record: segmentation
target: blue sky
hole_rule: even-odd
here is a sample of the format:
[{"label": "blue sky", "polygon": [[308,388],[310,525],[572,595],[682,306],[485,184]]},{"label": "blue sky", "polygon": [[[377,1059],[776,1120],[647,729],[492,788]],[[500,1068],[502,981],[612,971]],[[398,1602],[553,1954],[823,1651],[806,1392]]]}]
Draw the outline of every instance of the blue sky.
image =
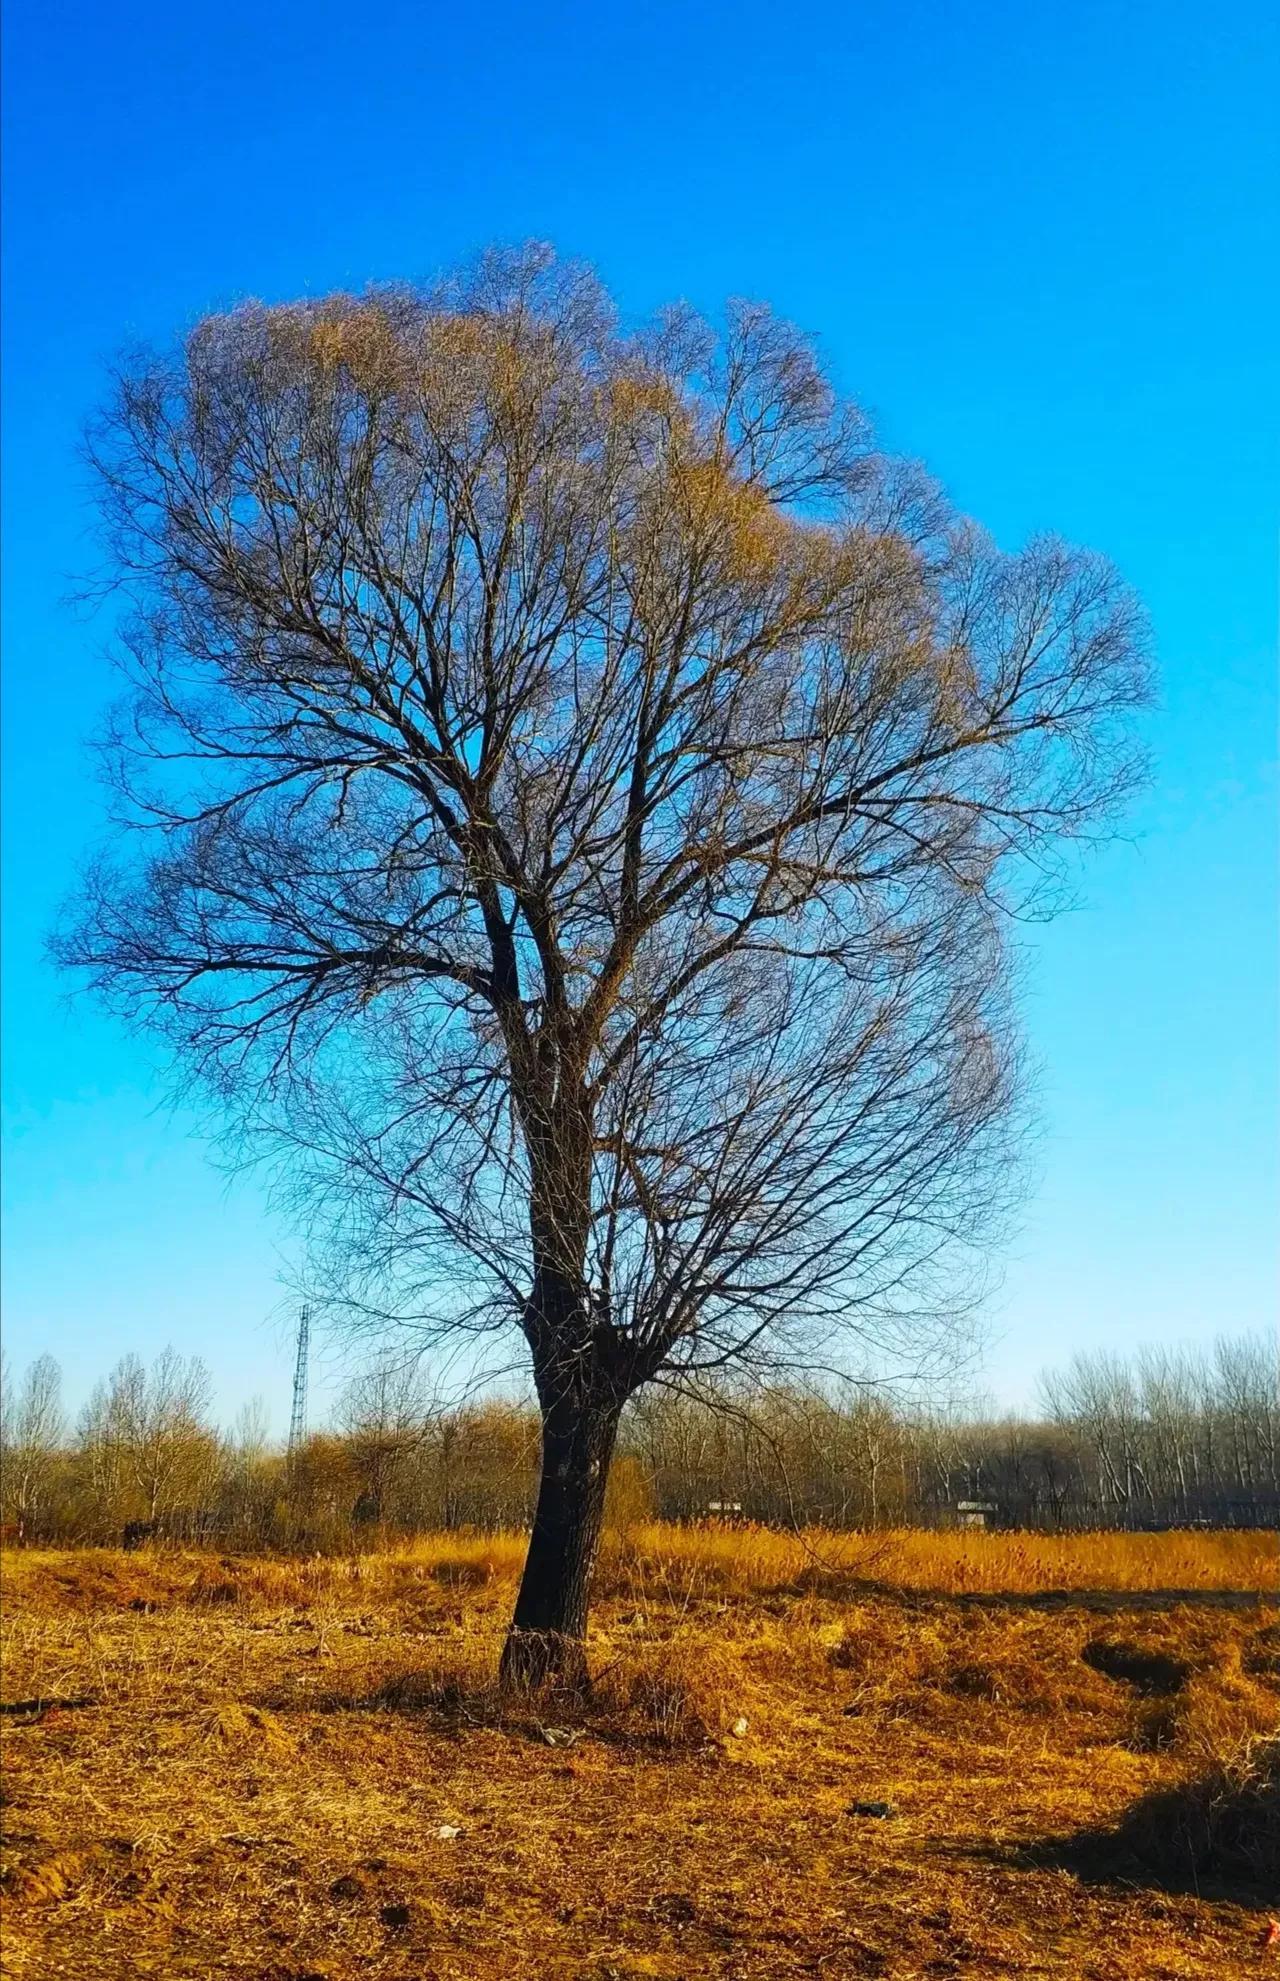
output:
[{"label": "blue sky", "polygon": [[1275,768],[1280,261],[1279,18],[1266,0],[1234,5],[815,5],[789,18],[769,4],[447,7],[378,0],[357,15],[322,0],[208,8],[10,2],[5,15],[5,1349],[16,1363],[47,1346],[63,1360],[75,1400],[118,1354],[174,1342],[209,1359],[224,1411],[261,1390],[280,1430],[287,1415],[288,1349],[280,1280],[294,1247],[252,1179],[227,1184],[191,1116],[168,1107],[157,1052],[66,992],[42,957],[43,938],[102,814],[82,745],[110,691],[105,627],[61,602],[94,553],[76,438],[114,350],[133,336],[162,339],[214,306],[428,274],[489,241],[543,237],[594,261],[631,314],[680,296],[713,310],[728,293],[761,296],[817,334],[840,381],[872,411],[887,445],[926,457],[960,502],[1011,544],[1046,526],[1105,550],[1148,601],[1161,660],[1162,706],[1149,725],[1156,775],[1120,842],[1087,869],[1083,907],[1032,939],[1024,1009],[1041,1072],[1038,1182],[993,1304],[985,1384],[1011,1403],[1031,1397],[1036,1370],[1081,1346],[1129,1347],[1274,1324],[1277,1081]]}]

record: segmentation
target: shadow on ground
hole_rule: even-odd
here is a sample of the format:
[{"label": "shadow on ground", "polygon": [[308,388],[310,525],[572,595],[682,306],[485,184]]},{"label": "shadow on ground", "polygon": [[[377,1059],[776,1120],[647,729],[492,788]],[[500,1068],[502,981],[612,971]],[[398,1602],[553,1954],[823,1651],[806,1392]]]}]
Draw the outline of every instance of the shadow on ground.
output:
[{"label": "shadow on ground", "polygon": [[[874,1580],[832,1578],[823,1584],[823,1593],[844,1597],[889,1600],[904,1608],[945,1606],[958,1609],[1009,1610],[1052,1613],[1075,1610],[1089,1613],[1162,1612],[1185,1608],[1243,1611],[1280,1607],[1280,1593],[1270,1590],[1160,1588],[1147,1590],[1071,1589],[1029,1592],[1007,1591],[959,1591],[926,1588],[906,1589],[896,1584]],[[810,1590],[814,1585],[805,1582],[795,1593]]]},{"label": "shadow on ground", "polygon": [[1280,1892],[1280,1738],[1243,1743],[1235,1756],[1186,1781],[1151,1792],[1133,1804],[1114,1828],[1087,1830],[1020,1854],[1022,1868],[1061,1868],[1088,1882],[1143,1885],[1169,1892],[1234,1901],[1246,1905],[1274,1905]]}]

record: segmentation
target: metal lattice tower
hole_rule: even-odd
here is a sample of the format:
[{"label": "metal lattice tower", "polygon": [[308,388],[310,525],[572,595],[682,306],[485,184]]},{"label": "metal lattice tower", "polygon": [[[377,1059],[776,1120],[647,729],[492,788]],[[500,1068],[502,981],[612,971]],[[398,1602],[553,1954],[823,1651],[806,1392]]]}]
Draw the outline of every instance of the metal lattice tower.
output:
[{"label": "metal lattice tower", "polygon": [[291,1416],[287,1451],[292,1457],[305,1441],[306,1432],[310,1317],[308,1308],[303,1306],[299,1318]]}]

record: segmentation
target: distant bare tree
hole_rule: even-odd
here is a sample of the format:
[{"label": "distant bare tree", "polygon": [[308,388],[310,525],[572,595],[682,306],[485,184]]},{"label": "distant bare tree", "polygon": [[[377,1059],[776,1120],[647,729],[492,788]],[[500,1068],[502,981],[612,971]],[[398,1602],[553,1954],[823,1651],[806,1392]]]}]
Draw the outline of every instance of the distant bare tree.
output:
[{"label": "distant bare tree", "polygon": [[449,1529],[461,1526],[519,1526],[527,1523],[533,1500],[531,1485],[536,1479],[539,1441],[537,1414],[524,1407],[495,1399],[481,1406],[433,1412],[423,1481],[435,1521]]},{"label": "distant bare tree", "polygon": [[1108,1351],[1082,1352],[1075,1354],[1065,1368],[1042,1377],[1042,1389],[1053,1422],[1071,1424],[1092,1449],[1103,1504],[1123,1508],[1147,1489],[1143,1467],[1145,1430],[1139,1386],[1133,1370],[1121,1357]]},{"label": "distant bare tree", "polygon": [[1261,1485],[1280,1488],[1280,1342],[1274,1334],[1269,1340],[1260,1333],[1233,1338],[1221,1336],[1215,1343],[1212,1379],[1213,1400],[1237,1485],[1244,1490]]},{"label": "distant bare tree", "polygon": [[61,1399],[61,1368],[53,1357],[44,1353],[29,1365],[15,1393],[6,1379],[0,1386],[0,1486],[5,1516],[16,1527],[19,1541],[27,1539],[47,1503],[61,1453],[66,1424]]},{"label": "distant bare tree", "polygon": [[222,1531],[235,1537],[238,1544],[262,1540],[272,1532],[286,1481],[286,1462],[272,1450],[268,1415],[263,1398],[257,1394],[239,1408],[229,1435],[221,1441],[218,1505]]},{"label": "distant bare tree", "polygon": [[167,1346],[148,1368],[136,1355],[126,1355],[115,1365],[107,1382],[98,1384],[81,1414],[79,1433],[80,1449],[89,1463],[93,1502],[117,1524],[135,1518],[148,1525],[180,1509],[194,1513],[215,1485],[219,1466],[219,1443],[206,1418],[211,1386],[208,1370],[198,1357],[183,1357]]},{"label": "distant bare tree", "polygon": [[871,1338],[959,1303],[961,1255],[988,1235],[1005,1193],[1005,1129],[1016,1087],[1001,917],[1051,874],[1055,844],[1103,822],[1133,778],[1127,718],[1145,694],[1141,633],[1131,602],[1104,562],[1048,540],[1002,556],[915,472],[874,454],[861,416],[837,401],[806,339],[756,305],[733,306],[723,336],[681,309],[640,335],[622,334],[595,279],[536,250],[496,255],[441,286],[238,311],[200,323],[175,354],[131,362],[93,439],[115,579],[135,604],[124,642],[135,691],[107,742],[130,835],[94,871],[60,951],[216,1084],[237,1121],[292,1154],[354,1261],[352,1299],[431,1334],[516,1326],[526,1342],[543,1417],[543,1482],[503,1669],[515,1677],[581,1669],[589,1581],[618,1419],[627,1396],[664,1370],[675,1379],[846,1331]]},{"label": "distant bare tree", "polygon": [[418,1357],[390,1351],[381,1354],[351,1377],[339,1406],[338,1418],[363,1483],[355,1512],[361,1521],[375,1521],[384,1518],[388,1493],[405,1457],[423,1444],[428,1432],[429,1406]]},{"label": "distant bare tree", "polygon": [[1189,1353],[1162,1345],[1141,1350],[1136,1359],[1136,1373],[1144,1432],[1143,1474],[1150,1488],[1185,1512],[1189,1495],[1198,1483],[1198,1431],[1207,1384],[1204,1370]]}]

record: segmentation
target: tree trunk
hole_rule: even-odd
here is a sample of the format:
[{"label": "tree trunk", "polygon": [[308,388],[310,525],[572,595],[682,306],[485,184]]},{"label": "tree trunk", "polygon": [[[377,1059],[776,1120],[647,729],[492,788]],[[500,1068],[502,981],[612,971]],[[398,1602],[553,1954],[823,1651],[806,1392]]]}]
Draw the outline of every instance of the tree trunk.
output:
[{"label": "tree trunk", "polygon": [[525,1566],[501,1663],[502,1683],[530,1687],[551,1681],[582,1690],[587,1684],[585,1638],[591,1578],[602,1528],[606,1483],[620,1416],[620,1403],[593,1385],[573,1385],[543,1404],[541,1470],[538,1498]]}]

